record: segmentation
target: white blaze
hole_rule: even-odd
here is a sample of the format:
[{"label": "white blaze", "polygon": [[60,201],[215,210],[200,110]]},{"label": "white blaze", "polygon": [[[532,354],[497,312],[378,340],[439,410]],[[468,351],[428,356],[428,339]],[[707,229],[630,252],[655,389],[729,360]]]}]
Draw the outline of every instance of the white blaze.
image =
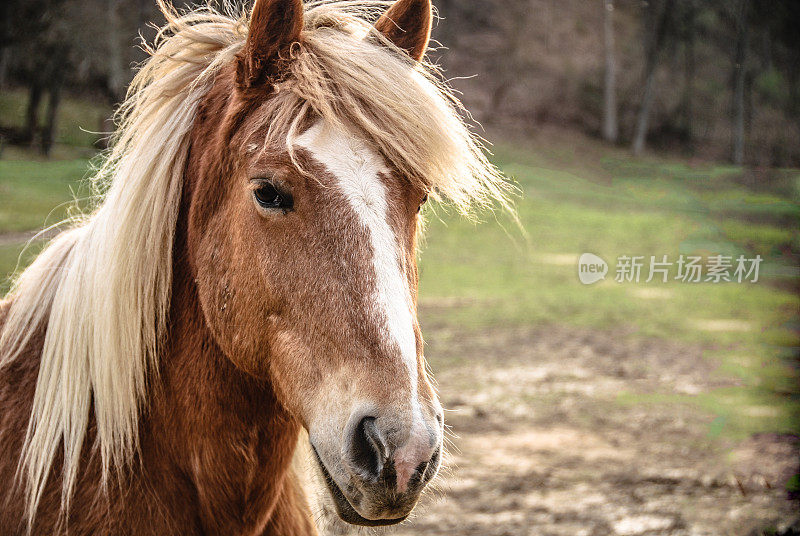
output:
[{"label": "white blaze", "polygon": [[386,335],[396,343],[409,372],[416,414],[417,398],[417,360],[411,298],[407,280],[401,269],[400,249],[394,233],[388,222],[388,206],[385,187],[378,175],[390,173],[383,159],[359,139],[319,121],[295,140],[296,144],[304,148],[337,179],[338,186],[361,223],[368,232],[373,252],[372,262],[375,274],[376,292],[374,298],[375,313],[382,316]]},{"label": "white blaze", "polygon": [[379,175],[390,173],[383,159],[358,138],[320,121],[296,139],[296,144],[304,148],[336,178],[339,187],[349,204],[368,233],[373,252],[372,262],[375,278],[374,311],[388,338],[396,343],[409,374],[411,393],[412,420],[407,441],[394,453],[398,490],[404,492],[420,458],[428,452],[430,435],[424,421],[418,396],[418,369],[411,296],[407,278],[401,269],[401,250],[388,220],[389,213],[385,187]]}]

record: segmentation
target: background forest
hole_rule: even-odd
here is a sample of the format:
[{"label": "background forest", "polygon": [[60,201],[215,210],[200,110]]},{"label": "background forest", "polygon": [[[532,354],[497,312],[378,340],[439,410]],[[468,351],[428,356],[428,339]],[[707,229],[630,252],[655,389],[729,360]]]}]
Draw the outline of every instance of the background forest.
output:
[{"label": "background forest", "polygon": [[[551,125],[576,130],[630,147],[635,154],[647,147],[759,166],[791,166],[800,163],[800,6],[796,1],[734,0],[440,0],[436,6],[441,19],[433,35],[443,45],[430,55],[463,94],[465,103],[481,123],[515,129],[523,134]],[[0,124],[7,143],[32,143],[47,152],[56,136],[58,109],[63,94],[86,96],[109,107],[121,100],[132,74],[131,66],[145,58],[136,36],[152,39],[159,16],[153,0],[6,0],[0,7],[0,88],[17,90],[25,108],[23,124],[15,124],[7,115]],[[102,132],[104,115],[85,127]]]}]

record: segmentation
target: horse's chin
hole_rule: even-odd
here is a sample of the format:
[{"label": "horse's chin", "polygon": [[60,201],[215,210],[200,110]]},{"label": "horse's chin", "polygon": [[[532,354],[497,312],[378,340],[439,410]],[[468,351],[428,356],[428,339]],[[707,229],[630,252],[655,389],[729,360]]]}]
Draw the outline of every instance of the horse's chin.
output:
[{"label": "horse's chin", "polygon": [[368,526],[385,526],[394,525],[400,523],[408,518],[408,514],[398,518],[386,519],[368,519],[358,513],[333,479],[325,466],[316,450],[312,444],[312,449],[328,489],[332,497],[337,513],[342,520],[353,525]]}]

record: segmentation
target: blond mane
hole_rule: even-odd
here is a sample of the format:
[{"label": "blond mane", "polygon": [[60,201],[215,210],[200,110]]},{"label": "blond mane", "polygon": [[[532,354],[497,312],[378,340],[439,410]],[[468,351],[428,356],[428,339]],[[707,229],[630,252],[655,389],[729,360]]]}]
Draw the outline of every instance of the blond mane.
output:
[{"label": "blond mane", "polygon": [[[64,451],[62,513],[68,512],[93,403],[104,486],[114,470],[123,470],[138,447],[139,413],[146,396],[148,377],[155,375],[171,298],[172,252],[190,133],[199,104],[208,92],[220,68],[233,62],[247,35],[247,17],[206,7],[182,14],[158,0],[167,21],[149,51],[151,55],[138,72],[117,115],[119,127],[107,158],[93,179],[101,200],[94,212],[57,237],[15,283],[8,318],[0,336],[0,367],[17,358],[29,345],[38,327],[47,326],[32,409],[17,476],[25,483],[28,524],[30,528],[61,440]],[[290,49],[285,75],[274,94],[259,111],[267,127],[266,143],[281,143],[290,149],[301,118],[310,113],[356,130],[405,176],[451,202],[462,212],[497,204],[508,208],[508,186],[486,158],[479,142],[466,125],[462,107],[431,64],[415,62],[377,33],[368,21],[387,2],[310,2],[306,7],[303,38]]]}]

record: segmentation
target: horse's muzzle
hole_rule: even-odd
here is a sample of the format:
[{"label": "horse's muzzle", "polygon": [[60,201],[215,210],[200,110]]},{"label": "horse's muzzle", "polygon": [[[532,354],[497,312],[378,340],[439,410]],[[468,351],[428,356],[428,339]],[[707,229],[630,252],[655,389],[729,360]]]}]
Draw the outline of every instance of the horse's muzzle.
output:
[{"label": "horse's muzzle", "polygon": [[435,477],[441,464],[442,450],[441,418],[436,418],[436,425],[423,425],[419,420],[411,433],[399,434],[396,428],[371,416],[356,415],[352,416],[344,432],[342,450],[341,467],[328,468],[312,443],[313,449],[338,513],[343,520],[352,524],[371,526],[389,525],[398,523],[406,519],[416,504],[424,487]]}]

